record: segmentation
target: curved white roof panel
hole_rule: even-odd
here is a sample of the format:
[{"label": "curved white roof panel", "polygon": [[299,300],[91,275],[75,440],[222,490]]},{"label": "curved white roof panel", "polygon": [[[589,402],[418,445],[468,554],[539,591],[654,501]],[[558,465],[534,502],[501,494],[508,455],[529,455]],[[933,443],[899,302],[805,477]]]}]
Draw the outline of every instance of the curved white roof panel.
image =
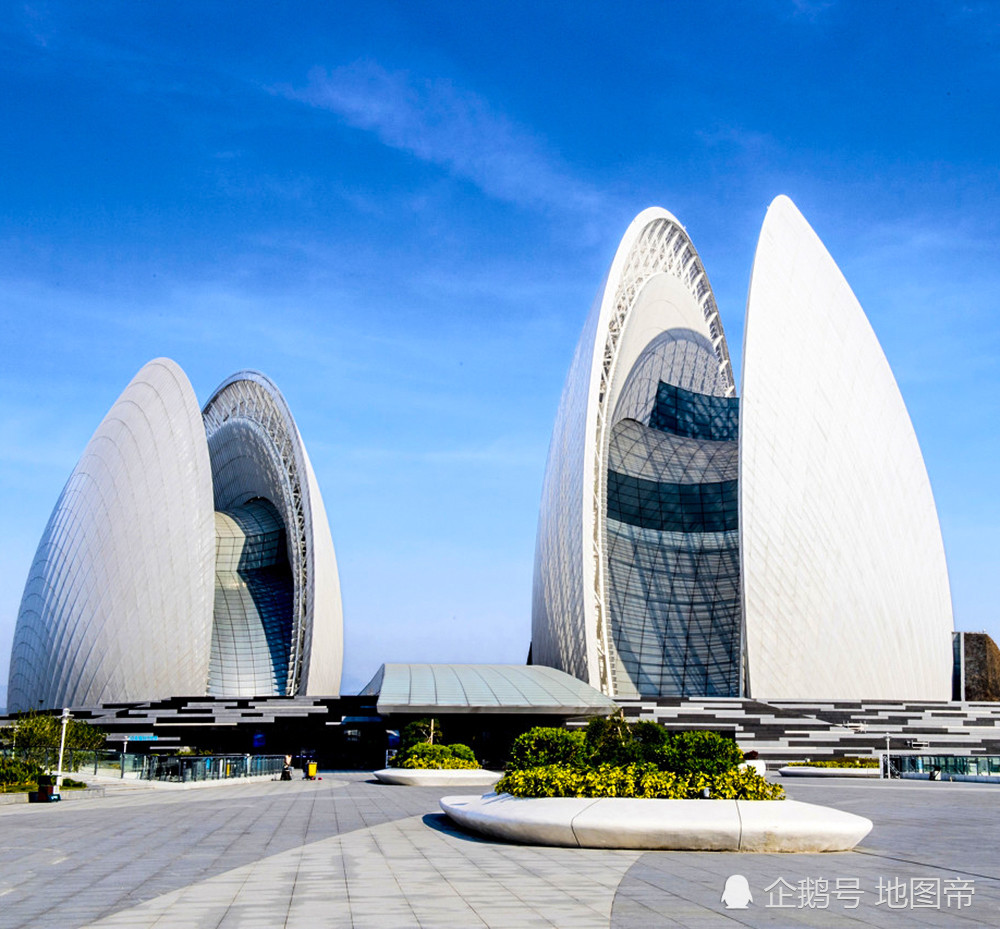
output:
[{"label": "curved white roof panel", "polygon": [[22,599],[12,653],[8,702],[10,710],[142,699],[204,692],[212,614],[215,543],[211,474],[201,417],[192,387],[183,371],[169,359],[156,359],[143,367],[117,400],[91,438],[63,490],[39,544]]},{"label": "curved white roof panel", "polygon": [[952,610],[944,551],[932,492],[914,431],[889,365],[857,299],[817,236],[788,197],[778,197],[767,212],[757,249],[747,309],[740,412],[740,483],[746,650],[749,692],[758,699],[839,698],[946,699],[950,698]]}]

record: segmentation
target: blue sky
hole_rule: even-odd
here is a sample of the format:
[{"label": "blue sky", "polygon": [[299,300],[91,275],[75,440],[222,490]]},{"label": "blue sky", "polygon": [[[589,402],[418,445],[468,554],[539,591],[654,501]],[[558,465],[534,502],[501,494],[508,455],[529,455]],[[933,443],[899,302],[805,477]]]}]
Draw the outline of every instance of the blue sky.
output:
[{"label": "blue sky", "polygon": [[563,379],[591,299],[630,219],[647,205],[664,205],[685,223],[709,272],[737,366],[746,293],[756,239],[768,202],[780,192],[792,197],[828,247],[863,304],[890,360],[920,439],[937,500],[949,560],[957,628],[1000,633],[994,589],[1000,572],[1000,5],[985,3],[679,2],[534,4],[9,3],[0,12],[0,663],[2,683],[24,580],[50,509],[89,436],[136,370],[153,356],[171,356],[187,371],[202,403],[229,373],[248,366],[269,373],[289,400],[313,460],[331,520],[345,598],[345,689],[362,686],[383,660],[524,661],[528,646],[535,523],[547,447]]}]

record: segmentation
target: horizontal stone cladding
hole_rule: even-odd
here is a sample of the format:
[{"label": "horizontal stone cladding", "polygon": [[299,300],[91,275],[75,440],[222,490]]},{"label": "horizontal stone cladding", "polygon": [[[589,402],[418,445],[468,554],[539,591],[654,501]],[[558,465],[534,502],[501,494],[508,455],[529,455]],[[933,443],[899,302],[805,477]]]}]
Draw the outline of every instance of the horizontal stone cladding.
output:
[{"label": "horizontal stone cladding", "polygon": [[760,758],[773,765],[807,758],[815,760],[846,756],[876,756],[885,750],[887,735],[891,751],[915,751],[928,753],[985,755],[1000,754],[1000,703],[928,701],[775,701],[764,703],[748,699],[724,698],[661,698],[657,699],[617,700],[628,720],[652,720],[672,730],[707,729],[733,736],[744,751],[757,751]]}]

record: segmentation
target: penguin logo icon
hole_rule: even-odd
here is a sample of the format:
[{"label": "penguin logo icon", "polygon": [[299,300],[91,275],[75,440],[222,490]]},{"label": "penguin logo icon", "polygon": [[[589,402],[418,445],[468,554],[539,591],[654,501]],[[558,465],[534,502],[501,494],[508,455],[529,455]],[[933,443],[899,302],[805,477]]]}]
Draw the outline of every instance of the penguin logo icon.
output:
[{"label": "penguin logo icon", "polygon": [[727,909],[746,909],[752,900],[752,896],[747,879],[744,875],[735,874],[727,878],[721,901]]}]

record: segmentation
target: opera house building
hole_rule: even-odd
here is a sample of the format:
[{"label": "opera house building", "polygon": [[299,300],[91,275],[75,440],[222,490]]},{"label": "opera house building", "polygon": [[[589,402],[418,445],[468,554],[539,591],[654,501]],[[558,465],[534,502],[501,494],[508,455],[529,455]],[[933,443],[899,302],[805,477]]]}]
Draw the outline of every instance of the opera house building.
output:
[{"label": "opera house building", "polygon": [[201,408],[179,365],[160,358],[142,368],[102,420],[68,479],[42,535],[23,594],[11,657],[8,711],[71,709],[119,739],[155,739],[161,748],[197,745],[232,752],[309,752],[331,767],[382,767],[394,734],[415,718],[431,716],[483,758],[502,766],[512,739],[531,725],[565,725],[615,710],[671,728],[709,728],[729,735],[770,762],[912,747],[1000,754],[1000,651],[987,635],[954,632],[948,575],[936,508],[918,442],[889,365],[858,301],[818,237],[789,199],[778,196],[764,217],[749,286],[739,386],[706,270],[681,223],[663,208],[646,209],[628,227],[585,322],[561,397],[545,471],[536,543],[528,665],[406,664],[388,660],[358,695],[340,695],[343,643],[340,586],[330,527],[306,448],[283,396],[266,376],[245,370],[227,379]]},{"label": "opera house building", "polygon": [[189,379],[175,362],[161,358],[147,363],[125,389],[93,434],[62,492],[42,536],[25,586],[12,649],[8,695],[9,711],[154,699],[177,695],[274,696],[339,693],[342,658],[342,614],[336,559],[323,502],[306,451],[284,398],[268,377],[246,370],[227,379],[200,410]]},{"label": "opera house building", "polygon": [[952,695],[952,611],[946,563],[936,509],[917,439],[891,370],[860,304],[818,237],[788,197],[777,197],[767,212],[757,247],[747,303],[740,390],[736,389],[726,338],[706,272],[684,228],[668,211],[653,208],[638,215],[624,236],[583,329],[563,391],[546,468],[536,542],[531,661],[565,670],[614,698],[749,697],[760,700],[948,700]]}]

